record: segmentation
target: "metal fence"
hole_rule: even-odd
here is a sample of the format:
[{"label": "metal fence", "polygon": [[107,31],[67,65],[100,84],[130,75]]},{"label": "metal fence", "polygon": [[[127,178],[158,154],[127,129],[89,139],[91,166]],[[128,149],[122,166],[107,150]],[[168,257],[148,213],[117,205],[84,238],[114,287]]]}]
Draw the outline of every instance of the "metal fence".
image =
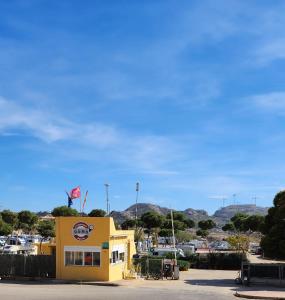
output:
[{"label": "metal fence", "polygon": [[55,256],[43,255],[32,255],[28,256],[24,255],[8,255],[2,254],[4,255],[0,255],[0,277],[7,277],[11,278],[15,277],[46,278],[55,278],[56,272],[56,263]]},{"label": "metal fence", "polygon": [[247,284],[255,283],[275,285],[285,286],[285,264],[279,263],[268,264],[266,263],[262,264],[254,263],[243,263],[242,266],[241,275],[241,279],[243,284]]}]

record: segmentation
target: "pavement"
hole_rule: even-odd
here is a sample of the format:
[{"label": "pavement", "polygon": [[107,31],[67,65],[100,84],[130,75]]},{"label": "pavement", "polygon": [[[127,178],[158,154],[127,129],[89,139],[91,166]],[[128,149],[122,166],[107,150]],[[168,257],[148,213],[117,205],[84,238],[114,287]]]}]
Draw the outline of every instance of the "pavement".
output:
[{"label": "pavement", "polygon": [[239,297],[249,299],[275,299],[279,300],[281,299],[285,299],[285,289],[282,290],[269,291],[271,290],[261,290],[243,291],[237,291],[235,295],[237,297]]},{"label": "pavement", "polygon": [[[110,283],[102,282],[71,282],[54,280],[28,281],[8,281],[4,280],[0,281],[0,299],[10,300],[15,299],[28,300],[45,300],[64,299],[68,300],[79,299],[115,299],[117,300],[144,299],[148,298],[152,299],[163,300],[173,299],[178,300],[182,299],[193,300],[201,299],[206,300],[224,300],[237,299],[236,296],[253,299],[285,299],[285,290],[275,289],[261,291],[259,287],[242,287],[234,283],[234,280],[237,276],[237,271],[207,270],[202,270],[192,269],[186,272],[180,272],[180,280],[146,280],[142,279],[132,280],[122,280]],[[269,295],[272,298],[265,298]]]}]

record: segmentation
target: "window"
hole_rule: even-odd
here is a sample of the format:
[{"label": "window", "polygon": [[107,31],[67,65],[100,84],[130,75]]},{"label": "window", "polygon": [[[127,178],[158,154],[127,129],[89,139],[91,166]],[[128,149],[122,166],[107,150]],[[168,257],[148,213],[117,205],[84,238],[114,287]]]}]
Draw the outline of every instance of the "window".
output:
[{"label": "window", "polygon": [[92,267],[92,252],[85,252],[84,255],[84,265],[86,266],[91,265]]},{"label": "window", "polygon": [[65,254],[65,265],[73,265],[74,263],[74,252],[66,251]]},{"label": "window", "polygon": [[118,262],[119,258],[118,260],[118,251],[113,251],[112,254],[112,263],[114,263]]},{"label": "window", "polygon": [[93,252],[93,266],[100,266],[100,253],[98,252]]},{"label": "window", "polygon": [[82,265],[83,263],[83,252],[74,252],[74,264],[77,265]]},{"label": "window", "polygon": [[73,265],[80,266],[100,266],[100,252],[96,252],[86,251],[87,252],[79,251],[65,251],[65,266],[75,266]]},{"label": "window", "polygon": [[119,260],[123,262],[124,262],[125,254],[126,253],[119,253]]}]

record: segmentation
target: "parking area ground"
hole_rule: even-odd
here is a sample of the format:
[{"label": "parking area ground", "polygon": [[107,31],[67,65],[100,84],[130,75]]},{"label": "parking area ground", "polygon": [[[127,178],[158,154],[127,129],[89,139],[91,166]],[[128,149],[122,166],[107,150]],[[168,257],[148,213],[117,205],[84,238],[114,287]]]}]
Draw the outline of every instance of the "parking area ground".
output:
[{"label": "parking area ground", "polygon": [[15,299],[28,300],[39,299],[43,300],[66,299],[120,299],[124,300],[133,299],[161,299],[165,300],[170,299],[207,299],[212,300],[236,299],[233,295],[237,287],[234,282],[237,272],[233,271],[197,270],[190,270],[186,272],[181,272],[181,277],[179,281],[165,280],[130,280],[117,282],[120,286],[100,286],[89,284],[60,284],[36,282],[12,282],[2,281],[0,284],[0,299],[10,300]]}]

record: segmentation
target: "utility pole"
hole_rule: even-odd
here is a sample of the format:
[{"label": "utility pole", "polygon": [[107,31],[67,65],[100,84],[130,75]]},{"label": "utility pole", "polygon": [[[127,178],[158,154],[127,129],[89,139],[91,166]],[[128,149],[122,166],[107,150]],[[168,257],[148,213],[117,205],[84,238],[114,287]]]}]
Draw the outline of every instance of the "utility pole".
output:
[{"label": "utility pole", "polygon": [[108,190],[110,185],[107,183],[103,184],[105,185],[106,191],[106,204],[107,212],[106,210],[107,216],[108,216],[110,212],[109,211],[110,207],[109,200],[109,190]]},{"label": "utility pole", "polygon": [[174,252],[175,260],[176,262],[176,249],[175,240],[174,227],[173,216],[173,212],[171,208],[171,217],[172,229],[173,243]]},{"label": "utility pole", "polygon": [[138,204],[139,186],[139,182],[137,182],[136,185],[136,199],[135,214],[135,226],[137,229],[137,225],[138,211],[138,206],[137,208]]}]

